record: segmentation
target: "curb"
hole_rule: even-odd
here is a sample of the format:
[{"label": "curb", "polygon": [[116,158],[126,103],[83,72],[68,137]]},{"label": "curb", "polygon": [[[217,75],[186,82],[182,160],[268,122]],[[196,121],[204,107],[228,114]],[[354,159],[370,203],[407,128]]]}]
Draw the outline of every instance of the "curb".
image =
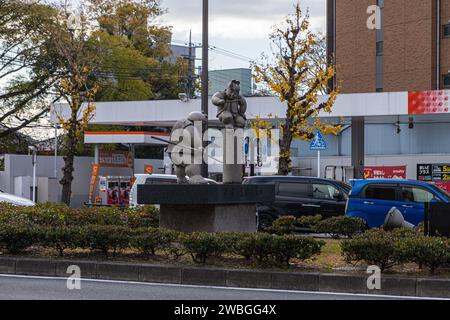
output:
[{"label": "curb", "polygon": [[367,290],[367,278],[362,275],[329,274],[317,273],[280,272],[245,270],[222,269],[194,267],[185,267],[115,262],[46,259],[11,257],[0,257],[0,273],[5,274],[62,277],[68,277],[67,266],[76,265],[80,267],[82,278],[91,279],[117,280],[169,284],[202,285],[206,286],[233,287],[303,291],[314,292],[327,292],[419,297],[450,298],[450,279],[382,276],[381,290]]}]

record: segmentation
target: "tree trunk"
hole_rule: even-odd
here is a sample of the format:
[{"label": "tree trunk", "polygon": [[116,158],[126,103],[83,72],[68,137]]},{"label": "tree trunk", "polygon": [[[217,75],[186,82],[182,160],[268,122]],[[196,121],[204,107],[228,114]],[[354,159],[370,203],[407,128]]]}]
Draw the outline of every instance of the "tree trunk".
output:
[{"label": "tree trunk", "polygon": [[64,161],[65,165],[63,169],[63,177],[60,183],[62,186],[62,197],[61,201],[67,205],[68,206],[70,206],[71,201],[72,187],[73,176],[74,166],[74,158],[73,154],[65,157],[64,156]]},{"label": "tree trunk", "polygon": [[67,154],[64,158],[63,179],[59,182],[62,186],[62,197],[61,201],[70,207],[72,191],[72,186],[74,167],[74,162],[77,144],[76,127],[76,123],[75,125],[73,121],[68,131],[67,138]]},{"label": "tree trunk", "polygon": [[290,152],[292,140],[293,138],[290,129],[291,127],[289,123],[285,123],[287,124],[283,127],[283,133],[282,138],[280,142],[280,154],[279,163],[278,174],[283,176],[287,176],[290,172],[291,160]]}]

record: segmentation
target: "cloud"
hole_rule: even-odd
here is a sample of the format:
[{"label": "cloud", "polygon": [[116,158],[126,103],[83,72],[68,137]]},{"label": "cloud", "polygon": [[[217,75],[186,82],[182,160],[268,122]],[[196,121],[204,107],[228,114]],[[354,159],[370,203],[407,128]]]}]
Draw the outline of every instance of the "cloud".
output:
[{"label": "cloud", "polygon": [[[266,38],[273,25],[281,22],[286,15],[293,11],[293,6],[294,2],[290,0],[264,0],[254,1],[228,0],[226,1],[210,1],[210,36],[213,37],[254,39],[256,38],[261,39]],[[179,0],[162,0],[162,6],[167,9],[167,13],[161,17],[161,23],[172,24],[175,34],[184,32],[186,34],[190,28],[195,36],[201,35],[201,17],[202,9],[200,0],[193,1]],[[323,29],[325,20],[325,0],[306,0],[301,2],[303,9],[310,8],[312,27],[316,29]]]},{"label": "cloud", "polygon": [[[253,58],[259,57],[260,53],[269,50],[270,43],[268,36],[273,26],[282,22],[284,17],[293,12],[294,0],[210,0],[209,8],[210,28],[210,43],[234,52]],[[202,0],[161,0],[161,5],[168,12],[159,18],[159,23],[172,26],[174,41],[188,41],[189,29],[192,33],[194,42],[201,42],[202,22]],[[325,31],[326,0],[302,0],[301,5],[304,12],[309,7],[311,25],[314,30]],[[248,67],[248,63],[212,54],[211,66],[214,68]]]}]

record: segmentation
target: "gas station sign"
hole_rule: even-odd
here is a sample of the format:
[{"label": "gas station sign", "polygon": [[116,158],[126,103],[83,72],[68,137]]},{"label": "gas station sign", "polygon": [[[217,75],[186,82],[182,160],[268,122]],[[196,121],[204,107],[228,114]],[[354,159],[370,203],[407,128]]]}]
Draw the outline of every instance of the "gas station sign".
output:
[{"label": "gas station sign", "polygon": [[435,185],[447,191],[450,191],[450,164],[417,164],[417,180],[428,182],[434,182]]},{"label": "gas station sign", "polygon": [[132,167],[132,155],[130,152],[126,151],[100,151],[99,156],[99,164],[103,167]]},{"label": "gas station sign", "polygon": [[417,167],[417,179],[421,181],[438,182],[450,182],[450,164],[419,164]]},{"label": "gas station sign", "polygon": [[405,166],[367,166],[364,171],[364,175],[365,179],[406,179],[407,173],[407,167]]}]

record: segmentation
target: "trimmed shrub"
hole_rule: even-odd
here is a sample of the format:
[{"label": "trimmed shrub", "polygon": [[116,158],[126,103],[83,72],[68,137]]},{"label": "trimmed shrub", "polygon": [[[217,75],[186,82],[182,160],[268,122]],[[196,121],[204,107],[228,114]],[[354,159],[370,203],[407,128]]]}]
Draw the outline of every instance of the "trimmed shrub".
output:
[{"label": "trimmed shrub", "polygon": [[256,259],[259,264],[262,264],[269,261],[274,251],[273,245],[275,236],[269,234],[259,233],[257,234],[253,234],[242,239],[238,241],[237,246],[237,252],[247,260],[249,260],[252,258]]},{"label": "trimmed shrub", "polygon": [[297,218],[295,222],[295,226],[299,228],[304,228],[313,229],[315,225],[321,221],[322,220],[322,216],[320,215],[315,215],[313,216],[302,216]]},{"label": "trimmed shrub", "polygon": [[313,238],[309,237],[304,237],[289,235],[273,237],[273,254],[277,263],[289,265],[292,258],[296,258],[302,261],[309,259],[321,253],[321,248],[325,245],[325,241],[318,241]]},{"label": "trimmed shrub", "polygon": [[182,239],[182,243],[185,249],[191,256],[194,262],[198,263],[205,264],[208,258],[212,256],[219,256],[224,253],[226,248],[224,244],[217,235],[218,234],[213,234],[201,232],[197,232],[187,235]]},{"label": "trimmed shrub", "polygon": [[99,250],[108,258],[109,251],[113,250],[114,256],[118,250],[124,249],[128,247],[129,245],[131,234],[129,227],[117,226],[93,225],[89,225],[81,228],[81,239],[80,246],[86,248],[93,250]]},{"label": "trimmed shrub", "polygon": [[130,242],[130,246],[140,251],[144,255],[148,257],[156,255],[156,250],[169,248],[172,242],[176,240],[178,236],[178,233],[174,231],[154,228],[140,228],[132,231],[132,236]]},{"label": "trimmed shrub", "polygon": [[397,240],[396,249],[398,260],[403,263],[406,262],[413,262],[419,265],[419,267],[425,266],[433,275],[438,268],[448,265],[447,264],[450,257],[450,245],[447,239],[442,238],[425,236],[417,233],[415,237],[409,237],[402,240]]},{"label": "trimmed shrub", "polygon": [[288,234],[292,234],[295,230],[295,226],[296,218],[293,216],[282,216],[274,221],[271,227],[266,228],[265,232],[266,231],[272,234],[283,235]]},{"label": "trimmed shrub", "polygon": [[27,208],[25,208],[11,205],[12,204],[2,203],[0,201],[0,224],[5,224],[5,225],[9,224],[26,225],[31,225],[32,222],[28,214],[23,211]]},{"label": "trimmed shrub", "polygon": [[78,247],[82,246],[81,232],[79,227],[71,226],[72,227],[64,226],[53,227],[45,226],[40,226],[36,228],[37,242],[44,247],[55,249],[58,253],[60,257],[62,257],[66,249],[74,249]]},{"label": "trimmed shrub", "polygon": [[365,228],[365,224],[364,220],[357,218],[353,218],[345,216],[337,216],[339,217],[334,217],[320,221],[313,227],[313,230],[318,233],[327,233],[331,235],[335,239],[339,239],[343,236],[351,238],[356,234],[362,232]]},{"label": "trimmed shrub", "polygon": [[67,205],[59,203],[44,203],[42,204],[37,204],[36,206],[32,207],[23,208],[25,214],[27,214],[33,223],[37,225],[44,226],[58,226],[67,225],[69,221],[72,209],[70,209]]},{"label": "trimmed shrub", "polygon": [[238,249],[238,244],[240,240],[250,236],[253,234],[238,232],[225,232],[223,233],[218,233],[217,235],[224,246],[225,248],[225,253],[232,254],[239,254]]},{"label": "trimmed shrub", "polygon": [[154,206],[138,206],[140,207],[126,209],[123,213],[127,219],[127,223],[129,227],[134,229],[141,228],[159,228],[159,214],[160,212],[158,208]]},{"label": "trimmed shrub", "polygon": [[32,245],[36,242],[36,235],[35,231],[31,226],[23,224],[8,224],[0,223],[0,247],[4,248],[11,254],[17,254],[23,251]]},{"label": "trimmed shrub", "polygon": [[393,266],[397,261],[397,257],[396,245],[392,233],[390,233],[380,229],[374,229],[360,235],[356,235],[354,239],[344,240],[341,244],[342,253],[345,259],[348,263],[361,262],[363,261],[371,265],[377,265],[383,271]]}]

